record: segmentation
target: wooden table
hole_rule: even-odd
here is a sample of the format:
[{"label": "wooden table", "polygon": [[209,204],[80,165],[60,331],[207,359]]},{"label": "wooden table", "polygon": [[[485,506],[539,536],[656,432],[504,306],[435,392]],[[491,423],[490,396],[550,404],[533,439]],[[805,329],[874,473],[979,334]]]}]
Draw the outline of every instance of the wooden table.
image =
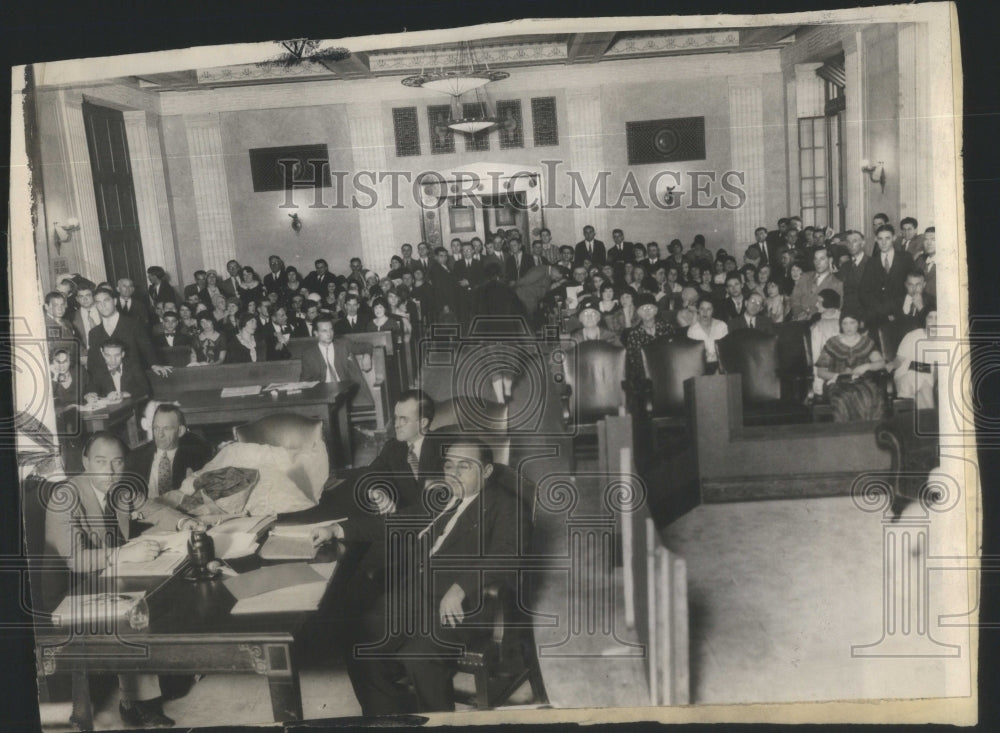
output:
[{"label": "wooden table", "polygon": [[[337,383],[321,383],[294,395],[282,392],[275,398],[265,392],[255,395],[222,398],[219,388],[186,391],[180,395],[179,401],[188,425],[216,424],[225,423],[235,425],[245,423],[276,412],[290,412],[322,421],[326,438],[334,447],[334,452],[339,454],[339,465],[349,467],[352,463],[351,437],[348,411],[345,406],[356,389],[355,385],[345,385]],[[336,412],[336,430],[330,415]]]},{"label": "wooden table", "polygon": [[65,427],[78,422],[81,434],[90,434],[102,430],[113,430],[125,423],[129,447],[135,447],[140,443],[138,428],[138,410],[148,401],[148,397],[137,398],[132,397],[115,404],[111,404],[96,411],[82,411],[76,406],[65,407],[56,412]]},{"label": "wooden table", "polygon": [[[190,582],[177,575],[167,578],[123,578],[106,581],[107,592],[145,591],[149,612],[149,628],[134,632],[124,620],[117,624],[117,633],[72,633],[69,627],[35,622],[36,658],[40,696],[47,698],[47,676],[58,673],[72,673],[77,688],[85,691],[88,673],[142,673],[173,674],[241,673],[258,674],[267,679],[275,722],[301,720],[303,715],[296,646],[304,637],[304,626],[319,611],[235,615],[229,614],[236,601],[220,579],[201,582]],[[338,545],[322,548],[316,562],[338,561],[337,567],[328,584],[321,608],[344,589],[363,547]],[[246,572],[267,563],[255,555],[228,563],[239,572]],[[77,701],[84,706],[85,729],[92,729],[93,712],[87,695]],[[90,587],[87,592],[99,592],[99,588]]]}]

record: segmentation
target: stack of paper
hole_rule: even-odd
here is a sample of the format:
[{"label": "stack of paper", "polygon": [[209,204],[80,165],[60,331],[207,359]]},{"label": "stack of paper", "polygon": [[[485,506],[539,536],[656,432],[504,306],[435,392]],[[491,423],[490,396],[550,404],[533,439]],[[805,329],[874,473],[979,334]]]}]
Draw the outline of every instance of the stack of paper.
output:
[{"label": "stack of paper", "polygon": [[221,394],[222,398],[259,395],[261,391],[261,385],[250,385],[252,386],[230,387],[226,387],[222,389]]},{"label": "stack of paper", "polygon": [[208,533],[214,539],[216,557],[222,559],[232,559],[247,556],[257,551],[260,537],[275,523],[277,517],[273,516],[263,517],[239,517],[225,521],[211,528]]},{"label": "stack of paper", "polygon": [[346,518],[310,524],[292,525],[277,525],[272,528],[267,539],[260,550],[260,557],[269,560],[289,560],[302,559],[307,560],[315,558],[317,549],[311,540],[313,529],[330,527],[334,524],[344,522]]},{"label": "stack of paper", "polygon": [[271,383],[263,388],[263,392],[280,391],[300,391],[314,387],[320,382],[316,381],[306,381],[303,382]]},{"label": "stack of paper", "polygon": [[65,625],[78,622],[92,623],[97,622],[109,622],[113,620],[126,618],[130,609],[145,596],[145,592],[129,592],[125,593],[105,593],[81,595],[67,595],[53,613],[53,621]]},{"label": "stack of paper", "polygon": [[[298,612],[309,611],[317,609],[336,566],[336,562],[319,564],[272,566],[273,568],[294,567],[304,567],[311,569],[316,579],[294,585],[276,588],[240,598],[231,610],[232,615],[241,615],[263,613]],[[225,580],[227,584],[240,578]],[[249,573],[239,578],[246,577]]]}]

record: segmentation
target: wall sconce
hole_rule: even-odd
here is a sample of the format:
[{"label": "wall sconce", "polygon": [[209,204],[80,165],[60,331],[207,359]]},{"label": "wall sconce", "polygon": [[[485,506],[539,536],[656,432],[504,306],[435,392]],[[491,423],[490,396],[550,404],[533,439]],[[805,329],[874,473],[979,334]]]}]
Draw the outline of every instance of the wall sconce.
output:
[{"label": "wall sconce", "polygon": [[880,160],[876,165],[872,165],[867,159],[862,161],[862,172],[868,174],[871,181],[876,182],[880,184],[881,193],[884,193],[886,183],[886,179],[884,163]]},{"label": "wall sconce", "polygon": [[288,215],[291,219],[291,226],[294,232],[297,234],[301,231],[302,227],[302,222],[297,213],[293,213]]},{"label": "wall sconce", "polygon": [[80,230],[80,223],[77,218],[72,217],[67,219],[64,223],[54,222],[53,225],[56,252],[59,254],[61,250],[61,246],[72,239],[73,233]]}]

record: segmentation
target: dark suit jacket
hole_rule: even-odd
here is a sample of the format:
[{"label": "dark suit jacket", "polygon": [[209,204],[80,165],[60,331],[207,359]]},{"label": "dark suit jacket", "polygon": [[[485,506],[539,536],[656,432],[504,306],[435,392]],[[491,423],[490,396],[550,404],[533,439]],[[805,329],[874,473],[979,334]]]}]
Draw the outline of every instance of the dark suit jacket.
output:
[{"label": "dark suit jacket", "polygon": [[279,272],[277,276],[272,272],[269,272],[263,276],[262,282],[263,286],[267,292],[281,292],[281,288],[286,282],[284,271]]},{"label": "dark suit jacket", "polygon": [[[226,364],[238,363],[252,363],[250,350],[246,347],[235,337],[228,340],[225,361]],[[258,334],[255,334],[255,338],[256,364],[269,360],[268,349],[268,340]]]},{"label": "dark suit jacket", "polygon": [[614,265],[619,263],[634,262],[634,243],[630,242],[623,242],[621,246],[613,245],[606,251],[606,263]]},{"label": "dark suit jacket", "polygon": [[504,279],[507,281],[517,281],[535,266],[533,259],[526,253],[522,252],[519,267],[513,255],[506,255],[504,259]]},{"label": "dark suit jacket", "polygon": [[[366,383],[358,365],[352,354],[351,345],[342,339],[334,338],[334,367],[341,383],[352,382],[359,384],[361,389],[367,390]],[[327,364],[317,342],[305,348],[300,355],[301,363],[300,381],[312,381],[327,382]]]},{"label": "dark suit jacket", "polygon": [[576,244],[575,249],[574,265],[580,264],[589,257],[593,265],[603,266],[607,260],[606,249],[604,244],[601,240],[593,239],[593,255],[588,255],[586,240],[582,240]]},{"label": "dark suit jacket", "polygon": [[915,259],[915,266],[925,274],[926,284],[924,292],[929,295],[936,296],[936,257],[934,262],[929,268],[927,262],[928,257],[926,253],[922,253]]},{"label": "dark suit jacket", "polygon": [[158,302],[173,304],[177,304],[177,297],[175,289],[169,283],[161,282],[157,287],[150,286],[147,293],[150,306]]},{"label": "dark suit jacket", "polygon": [[154,323],[154,315],[145,297],[135,292],[130,299],[128,311],[124,310],[120,298],[116,300],[116,309],[122,314],[135,319],[141,323],[147,326]]},{"label": "dark suit jacket", "polygon": [[[157,363],[156,356],[145,326],[134,319],[123,314],[119,314],[117,324],[111,336],[120,340],[126,345],[126,359],[139,360],[139,366],[143,369]],[[93,374],[95,369],[104,368],[104,361],[100,351],[101,346],[110,338],[101,324],[92,328],[88,336],[88,369]]]},{"label": "dark suit jacket", "polygon": [[[754,326],[754,330],[766,333],[772,333],[774,324],[766,312],[762,311],[755,316]],[[729,320],[727,325],[730,332],[737,330],[749,328],[744,314]]]},{"label": "dark suit jacket", "polygon": [[[158,486],[157,496],[167,490],[179,488],[189,470],[198,471],[214,456],[211,446],[199,436],[187,432],[181,438],[172,464],[172,486],[167,489]],[[149,496],[147,483],[151,473],[156,450],[155,442],[151,441],[131,451],[126,458],[125,469],[127,473],[135,474],[147,489],[147,499],[156,498]]]},{"label": "dark suit jacket", "polygon": [[923,297],[923,306],[915,315],[911,315],[907,312],[903,312],[903,304],[905,300],[905,296],[895,307],[891,317],[899,326],[901,335],[920,327],[920,320],[930,311],[937,309],[936,298],[925,291]]},{"label": "dark suit jacket", "polygon": [[[165,334],[161,332],[153,334],[151,341],[155,349],[161,350],[169,347]],[[173,346],[192,346],[192,340],[189,335],[175,331],[173,342]]]},{"label": "dark suit jacket", "polygon": [[447,270],[435,262],[430,272],[430,278],[433,283],[432,296],[432,311],[428,312],[425,307],[424,313],[429,316],[432,322],[439,317],[446,305],[452,314],[458,315],[460,287],[453,271]]},{"label": "dark suit jacket", "polygon": [[727,295],[721,303],[721,320],[729,321],[738,317],[742,314],[745,308],[746,301],[746,297],[743,298],[741,308],[737,311],[735,304],[731,298]]},{"label": "dark suit jacket", "polygon": [[269,359],[274,360],[283,360],[291,358],[291,354],[286,345],[278,343],[278,331],[291,337],[295,336],[294,332],[291,326],[287,323],[283,326],[278,327],[272,322],[258,329],[258,333],[262,333],[264,338],[267,342],[267,347]]},{"label": "dark suit jacket", "polygon": [[853,258],[842,265],[836,274],[843,283],[843,294],[842,309],[856,311],[861,309],[860,296],[861,287],[865,271],[870,267],[872,260],[870,256],[863,254],[860,264],[856,265]]},{"label": "dark suit jacket", "polygon": [[228,297],[234,297],[238,295],[240,291],[234,278],[230,277],[217,282],[220,291]]},{"label": "dark suit jacket", "polygon": [[[144,370],[137,363],[126,358],[122,363],[121,391],[128,392],[131,397],[141,397],[151,394],[150,386]],[[102,356],[97,356],[100,361],[99,366],[91,370],[91,378],[83,394],[94,392],[100,397],[104,397],[115,390],[114,382],[105,362]]]},{"label": "dark suit jacket", "polygon": [[332,273],[328,272],[321,277],[317,272],[313,271],[306,276],[303,282],[310,292],[319,294],[322,296],[327,296],[328,284],[336,282],[335,277]]},{"label": "dark suit jacket", "polygon": [[365,333],[371,331],[371,319],[359,311],[354,325],[352,326],[349,320],[346,316],[337,320],[334,324],[334,334],[338,337],[354,333]]},{"label": "dark suit jacket", "polygon": [[905,285],[906,275],[914,269],[913,259],[907,252],[896,250],[890,270],[887,274],[882,264],[881,253],[877,247],[872,256],[871,262],[865,269],[860,286],[860,303],[864,316],[874,322],[885,320],[902,301],[906,294]]},{"label": "dark suit jacket", "polygon": [[463,259],[456,262],[453,269],[456,280],[466,279],[469,283],[468,288],[474,288],[484,282],[483,265],[481,261],[475,261],[467,262]]}]

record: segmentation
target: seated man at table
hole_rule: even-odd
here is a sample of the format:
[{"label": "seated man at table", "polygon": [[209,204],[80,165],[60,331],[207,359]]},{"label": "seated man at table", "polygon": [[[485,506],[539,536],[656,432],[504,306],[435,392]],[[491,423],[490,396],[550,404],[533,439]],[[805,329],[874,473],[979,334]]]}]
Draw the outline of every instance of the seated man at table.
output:
[{"label": "seated man at table", "polygon": [[[407,694],[397,683],[404,670],[416,693],[416,712],[454,711],[454,647],[443,649],[442,645],[465,645],[493,631],[489,626],[464,624],[465,616],[481,606],[483,588],[496,578],[471,566],[462,569],[434,570],[435,558],[508,558],[518,556],[518,533],[530,526],[525,512],[518,517],[520,505],[510,484],[512,472],[504,466],[494,466],[492,450],[476,438],[459,437],[446,451],[443,466],[448,497],[441,497],[443,486],[435,482],[426,490],[436,495],[427,503],[441,505],[433,514],[423,512],[426,523],[416,536],[424,554],[414,566],[418,575],[431,578],[427,585],[408,572],[398,579],[404,595],[403,603],[418,603],[417,612],[427,618],[432,634],[389,635],[387,631],[397,625],[399,613],[413,611],[413,606],[390,606],[384,577],[358,573],[351,586],[343,627],[354,638],[348,657],[348,672],[365,716],[411,713]],[[378,525],[357,523],[354,516],[342,525],[314,530],[313,540],[317,545],[334,539],[386,542],[385,523],[381,533],[364,534]],[[378,644],[378,657],[364,655],[359,645]],[[418,596],[420,587],[430,585],[427,596]],[[395,576],[386,568],[387,577]]]},{"label": "seated man at table", "polygon": [[372,358],[370,353],[353,353],[352,344],[342,339],[334,339],[334,318],[326,313],[317,317],[314,322],[316,344],[304,349],[301,354],[301,366],[300,381],[307,382],[317,381],[327,383],[357,383],[364,389],[370,389],[369,380],[366,375],[372,373]]},{"label": "seated man at table", "polygon": [[174,347],[190,347],[192,343],[191,337],[185,333],[178,331],[180,321],[177,312],[172,309],[164,311],[159,325],[154,331],[152,338],[152,343],[162,363],[169,363],[166,349]]},{"label": "seated man at table", "polygon": [[[145,502],[141,499],[128,505],[123,497],[136,494],[119,484],[125,462],[126,449],[122,441],[110,432],[98,431],[91,436],[84,446],[82,459],[84,472],[57,487],[55,495],[61,499],[46,506],[45,533],[46,552],[64,558],[73,576],[75,593],[96,593],[96,573],[123,563],[143,562],[155,559],[160,546],[153,540],[135,542],[124,547],[131,533],[130,510],[143,511],[143,521],[158,530],[181,530],[201,527],[199,522],[178,512],[155,500]],[[164,727],[173,725],[174,721],[163,714],[159,684],[156,675],[119,675],[121,693],[120,712],[123,722],[129,727]],[[79,715],[74,711],[71,722],[78,723]],[[116,487],[127,489],[120,493],[112,491]]]},{"label": "seated man at table", "polygon": [[135,475],[147,489],[147,499],[153,499],[169,491],[179,489],[186,476],[201,469],[212,457],[212,447],[201,438],[187,431],[185,416],[179,407],[171,402],[159,403],[153,414],[151,426],[152,440],[131,451],[126,460],[126,472]]},{"label": "seated man at table", "polygon": [[113,402],[133,397],[138,398],[150,394],[150,388],[146,375],[139,365],[126,354],[125,344],[117,339],[113,338],[104,342],[100,348],[103,363],[90,368],[91,379],[84,393],[84,401],[90,403],[102,398],[110,398]]}]

